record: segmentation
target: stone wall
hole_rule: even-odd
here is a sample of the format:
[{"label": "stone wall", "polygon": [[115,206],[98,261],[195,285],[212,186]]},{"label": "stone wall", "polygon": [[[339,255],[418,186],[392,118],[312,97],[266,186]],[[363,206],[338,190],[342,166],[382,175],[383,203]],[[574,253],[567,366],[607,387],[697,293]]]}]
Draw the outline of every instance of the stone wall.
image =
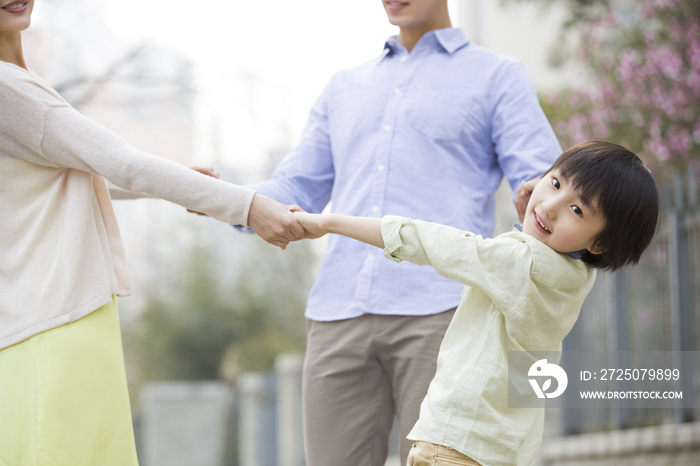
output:
[{"label": "stone wall", "polygon": [[561,437],[547,438],[542,447],[541,456],[543,465],[549,466],[700,466],[700,423],[689,423],[687,424],[672,424],[653,427]]}]

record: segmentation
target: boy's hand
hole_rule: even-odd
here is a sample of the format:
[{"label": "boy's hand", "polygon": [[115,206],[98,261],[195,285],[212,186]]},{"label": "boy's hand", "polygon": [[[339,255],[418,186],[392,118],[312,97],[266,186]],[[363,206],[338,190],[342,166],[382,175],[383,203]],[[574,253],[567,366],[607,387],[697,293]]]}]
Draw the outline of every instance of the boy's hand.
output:
[{"label": "boy's hand", "polygon": [[311,214],[298,210],[292,210],[299,224],[303,227],[306,232],[305,238],[314,239],[321,237],[328,233],[324,221],[325,216],[321,214]]}]

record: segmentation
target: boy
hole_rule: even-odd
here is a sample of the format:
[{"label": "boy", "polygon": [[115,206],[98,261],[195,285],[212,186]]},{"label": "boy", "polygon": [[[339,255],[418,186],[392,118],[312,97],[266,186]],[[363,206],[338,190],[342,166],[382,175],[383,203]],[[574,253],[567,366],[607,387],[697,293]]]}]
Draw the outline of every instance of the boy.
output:
[{"label": "boy", "polygon": [[613,270],[637,262],[655,234],[658,216],[658,192],[652,175],[635,154],[615,144],[591,140],[573,147],[562,154],[536,186],[528,203],[522,229],[487,239],[446,226],[396,217],[370,218],[295,213],[310,238],[330,233],[341,234],[384,249],[387,257],[396,261],[407,260],[419,265],[432,265],[440,274],[466,284],[462,299],[440,347],[437,372],[421,405],[420,417],[407,437],[415,442],[407,461],[410,466],[450,464],[483,465],[530,465],[534,463],[541,443],[544,414],[542,409],[516,409],[508,407],[508,351],[560,351],[562,341],[574,325],[581,306],[595,279],[595,268]]}]

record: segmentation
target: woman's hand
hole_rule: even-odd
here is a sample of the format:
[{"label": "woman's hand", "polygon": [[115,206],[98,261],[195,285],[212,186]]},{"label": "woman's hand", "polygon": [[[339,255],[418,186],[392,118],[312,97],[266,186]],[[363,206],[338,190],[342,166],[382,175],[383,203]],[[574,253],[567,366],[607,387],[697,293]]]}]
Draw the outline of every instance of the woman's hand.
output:
[{"label": "woman's hand", "polygon": [[295,206],[286,206],[277,202],[270,198],[259,193],[256,193],[253,199],[248,216],[248,226],[260,236],[264,240],[285,250],[287,245],[291,241],[295,241],[305,238],[305,231],[299,224],[295,215],[291,210],[302,210]]}]

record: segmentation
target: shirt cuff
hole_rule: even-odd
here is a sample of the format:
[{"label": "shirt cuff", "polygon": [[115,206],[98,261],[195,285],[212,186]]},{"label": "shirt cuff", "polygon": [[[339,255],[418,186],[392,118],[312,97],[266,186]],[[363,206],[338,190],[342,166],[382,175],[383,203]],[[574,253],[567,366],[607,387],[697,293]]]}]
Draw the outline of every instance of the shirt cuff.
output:
[{"label": "shirt cuff", "polygon": [[402,262],[402,259],[398,257],[399,251],[403,244],[400,234],[400,231],[405,222],[410,220],[404,217],[392,216],[386,216],[382,218],[381,225],[381,232],[385,247],[384,248],[384,256],[389,259],[398,263]]}]

